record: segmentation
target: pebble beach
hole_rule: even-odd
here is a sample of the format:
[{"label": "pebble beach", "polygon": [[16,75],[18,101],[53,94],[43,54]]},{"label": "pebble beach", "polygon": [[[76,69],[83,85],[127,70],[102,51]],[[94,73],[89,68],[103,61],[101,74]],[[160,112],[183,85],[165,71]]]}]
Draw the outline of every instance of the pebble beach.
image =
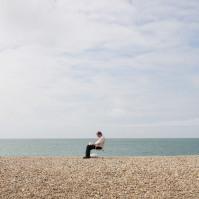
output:
[{"label": "pebble beach", "polygon": [[199,199],[199,156],[175,156],[173,157],[102,157],[87,159],[82,159],[82,157],[0,157],[0,199],[36,198],[35,199],[41,198],[45,199],[72,198],[76,199],[79,198],[85,199],[94,198],[105,198],[103,199],[119,198],[123,199],[128,198],[173,198],[179,199],[183,198],[187,198]]}]

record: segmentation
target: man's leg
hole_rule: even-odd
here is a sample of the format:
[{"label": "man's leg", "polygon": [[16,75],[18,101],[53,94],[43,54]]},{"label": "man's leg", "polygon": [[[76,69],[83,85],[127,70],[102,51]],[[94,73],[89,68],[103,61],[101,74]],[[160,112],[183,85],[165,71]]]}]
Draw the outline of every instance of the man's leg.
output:
[{"label": "man's leg", "polygon": [[89,158],[90,156],[90,151],[93,149],[95,149],[95,145],[94,144],[92,145],[87,145],[86,152],[85,156]]},{"label": "man's leg", "polygon": [[103,148],[98,146],[94,149],[99,150],[101,150]]}]

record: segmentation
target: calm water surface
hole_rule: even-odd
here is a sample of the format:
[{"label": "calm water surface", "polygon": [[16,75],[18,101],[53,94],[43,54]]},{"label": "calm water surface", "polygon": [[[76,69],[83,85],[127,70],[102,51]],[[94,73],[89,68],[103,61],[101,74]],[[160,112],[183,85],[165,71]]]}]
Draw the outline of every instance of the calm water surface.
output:
[{"label": "calm water surface", "polygon": [[[101,153],[105,156],[160,156],[158,155],[164,156],[187,155],[199,155],[199,138],[181,139],[174,139],[106,139],[105,147],[103,152],[96,152]],[[94,139],[0,139],[0,156],[83,156],[85,151],[85,147],[89,141],[93,141],[94,143]]]}]

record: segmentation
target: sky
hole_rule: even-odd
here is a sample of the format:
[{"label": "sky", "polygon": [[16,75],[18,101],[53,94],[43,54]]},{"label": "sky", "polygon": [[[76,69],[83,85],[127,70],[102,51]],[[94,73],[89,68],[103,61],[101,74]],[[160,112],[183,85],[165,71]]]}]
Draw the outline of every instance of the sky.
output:
[{"label": "sky", "polygon": [[150,0],[41,0],[0,0],[0,138],[81,138],[94,137],[98,130],[102,131],[106,137],[120,138],[125,137],[139,138],[166,137],[199,137],[199,4],[199,0]]}]

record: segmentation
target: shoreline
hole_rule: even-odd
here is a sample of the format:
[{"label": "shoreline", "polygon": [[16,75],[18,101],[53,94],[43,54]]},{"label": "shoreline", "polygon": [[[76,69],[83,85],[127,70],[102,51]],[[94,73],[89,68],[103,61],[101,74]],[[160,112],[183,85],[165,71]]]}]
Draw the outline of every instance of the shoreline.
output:
[{"label": "shoreline", "polygon": [[[106,159],[113,158],[171,158],[180,157],[184,158],[189,157],[199,157],[199,154],[191,155],[155,155],[139,156],[104,156],[100,154],[98,157],[94,157],[91,159],[96,158],[108,158]],[[27,158],[25,157],[30,158],[41,158],[39,157],[46,158],[80,158],[84,156],[84,154],[80,155],[82,156],[57,156],[51,155],[53,156],[40,155],[42,156],[37,155],[33,155],[31,156],[27,155],[23,155],[17,156],[19,155],[9,156],[11,155],[1,156],[0,154],[0,158]]]},{"label": "shoreline", "polygon": [[0,156],[0,199],[15,198],[22,198],[26,199],[33,198],[80,198],[84,199],[97,198],[160,198],[199,198],[199,155],[189,155],[187,156],[130,156],[122,157],[118,156],[114,157],[102,157],[87,159],[77,156],[64,157],[56,156],[16,156],[4,157]]}]

